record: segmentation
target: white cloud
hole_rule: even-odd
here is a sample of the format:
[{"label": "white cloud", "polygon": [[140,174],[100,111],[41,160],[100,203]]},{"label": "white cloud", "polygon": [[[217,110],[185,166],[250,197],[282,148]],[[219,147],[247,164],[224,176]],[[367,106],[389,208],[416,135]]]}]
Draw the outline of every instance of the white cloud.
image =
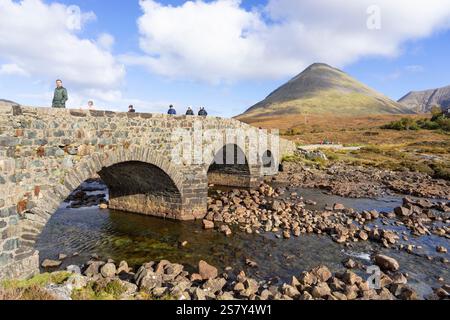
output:
[{"label": "white cloud", "polygon": [[[143,15],[138,20],[140,35],[140,46],[145,55],[141,56],[132,55],[121,57],[126,64],[145,65],[150,71],[169,77],[183,78],[213,82],[282,77],[297,73],[309,64],[317,61],[330,63],[338,67],[342,67],[357,60],[362,57],[376,55],[383,56],[396,56],[402,52],[402,45],[406,41],[425,37],[440,29],[450,28],[450,0],[361,0],[355,1],[339,0],[269,0],[268,5],[250,10],[242,9],[240,0],[190,1],[178,6],[163,5],[154,0],[140,0]],[[374,4],[380,8],[381,30],[368,30],[367,25],[367,9]]]},{"label": "white cloud", "polygon": [[0,65],[0,75],[13,75],[24,76],[28,76],[28,73],[22,68],[16,64],[12,63],[14,64],[6,64]]},{"label": "white cloud", "polygon": [[[93,89],[111,94],[117,91],[122,83],[125,73],[125,69],[109,51],[114,41],[110,35],[101,35],[98,42],[81,37],[79,33],[86,22],[95,19],[95,14],[91,12],[79,12],[77,7],[64,5],[56,3],[47,4],[40,0],[24,0],[19,2],[10,0],[0,0],[0,58],[7,62],[7,66],[16,65],[16,69],[35,78],[39,78],[52,83],[57,78],[62,78],[67,86],[76,89],[81,95],[89,89]],[[69,105],[74,102],[69,100]]]},{"label": "white cloud", "polygon": [[380,75],[376,76],[379,80],[386,81],[397,80],[401,78],[408,77],[419,74],[425,71],[424,67],[420,65],[408,65],[406,66],[397,68],[391,72],[385,75]]},{"label": "white cloud", "polygon": [[426,70],[425,69],[423,66],[419,65],[409,65],[405,67],[405,69],[407,72],[414,73],[420,73]]},{"label": "white cloud", "polygon": [[110,52],[115,42],[115,40],[113,36],[107,33],[103,33],[98,37],[97,41],[98,45],[102,48]]}]

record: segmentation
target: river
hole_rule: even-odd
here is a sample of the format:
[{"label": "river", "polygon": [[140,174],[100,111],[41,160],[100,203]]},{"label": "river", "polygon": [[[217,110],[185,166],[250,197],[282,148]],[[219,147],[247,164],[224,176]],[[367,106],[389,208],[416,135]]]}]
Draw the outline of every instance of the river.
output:
[{"label": "river", "polygon": [[[72,209],[67,207],[67,203],[63,203],[44,229],[37,242],[37,248],[40,252],[40,259],[56,259],[61,252],[69,256],[63,263],[62,268],[70,264],[83,264],[94,254],[104,259],[110,258],[116,261],[126,260],[130,265],[135,267],[149,261],[158,261],[164,259],[174,262],[184,264],[188,271],[195,271],[199,260],[204,260],[222,270],[229,266],[235,271],[245,270],[248,275],[258,279],[271,280],[275,283],[282,281],[289,282],[292,276],[321,264],[327,265],[334,272],[343,270],[342,261],[349,257],[366,265],[371,265],[370,254],[377,252],[382,252],[398,260],[401,266],[401,272],[409,274],[409,284],[423,296],[432,292],[432,287],[439,287],[438,277],[442,277],[448,283],[450,279],[450,271],[448,265],[435,258],[431,263],[423,255],[450,258],[449,254],[438,254],[435,249],[438,244],[449,248],[450,240],[432,235],[417,238],[407,235],[410,239],[407,244],[415,244],[423,248],[416,250],[420,255],[413,255],[403,251],[384,248],[374,242],[354,243],[350,249],[333,242],[328,235],[303,235],[298,238],[280,239],[271,233],[247,234],[235,228],[232,236],[228,237],[216,231],[204,231],[200,222],[181,222],[111,210],[101,210],[95,207]],[[368,210],[389,211],[401,204],[401,196],[378,199],[350,199],[325,194],[323,191],[314,189],[295,189],[306,199],[316,201],[317,206],[308,206],[312,209],[322,209],[327,204],[340,203],[357,210]],[[247,258],[257,263],[258,268],[251,268],[244,265]],[[406,228],[395,226],[382,226],[406,232]],[[184,241],[189,241],[185,248],[179,244]],[[375,223],[381,225],[380,220]]]}]

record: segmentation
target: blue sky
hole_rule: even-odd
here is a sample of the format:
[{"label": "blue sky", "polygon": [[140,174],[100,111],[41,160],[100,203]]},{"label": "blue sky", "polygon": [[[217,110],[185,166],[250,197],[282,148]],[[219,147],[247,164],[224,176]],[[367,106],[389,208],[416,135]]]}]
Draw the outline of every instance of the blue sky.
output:
[{"label": "blue sky", "polygon": [[[134,0],[63,0],[57,1],[27,0],[23,1],[0,0],[0,38],[0,97],[26,104],[46,106],[51,97],[54,79],[62,77],[71,97],[70,108],[82,105],[92,98],[100,109],[126,110],[128,103],[133,103],[138,111],[165,112],[168,104],[174,104],[181,113],[188,105],[205,107],[214,115],[229,117],[241,113],[313,62],[324,62],[340,68],[366,84],[396,100],[411,90],[420,90],[450,85],[450,64],[447,59],[450,48],[450,3],[446,0],[430,4],[427,10],[414,3],[407,8],[391,4],[388,0],[369,1],[361,0],[358,5],[339,0],[294,0],[240,1],[234,0],[200,1],[188,4],[184,1],[174,0],[145,1],[146,6]],[[77,5],[83,13],[81,30],[63,30],[59,40],[59,20],[63,23],[69,5]],[[381,30],[366,30],[367,8],[371,3],[378,3],[381,10]],[[23,33],[23,40],[19,37],[6,40],[11,33]],[[32,12],[41,12],[42,19],[33,20]],[[99,41],[105,34],[114,41]],[[7,16],[14,20],[6,21],[2,27],[1,20]],[[407,5],[407,1],[400,0],[396,3]],[[42,38],[35,30],[42,29]],[[54,7],[55,2],[65,6]]]}]

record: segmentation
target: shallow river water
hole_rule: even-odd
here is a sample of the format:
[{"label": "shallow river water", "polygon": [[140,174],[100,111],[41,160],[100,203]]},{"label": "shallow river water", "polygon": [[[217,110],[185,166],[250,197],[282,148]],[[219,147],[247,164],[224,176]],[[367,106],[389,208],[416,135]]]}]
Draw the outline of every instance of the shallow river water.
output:
[{"label": "shallow river water", "polygon": [[[249,275],[259,279],[278,281],[289,281],[292,276],[324,263],[333,271],[343,270],[342,261],[350,256],[366,265],[371,265],[369,258],[373,252],[383,252],[398,260],[401,266],[401,272],[409,274],[409,284],[423,295],[431,293],[431,288],[440,285],[436,278],[441,277],[448,283],[450,279],[449,265],[441,262],[440,257],[450,258],[450,254],[436,254],[436,245],[442,245],[449,248],[450,241],[436,236],[426,236],[419,238],[410,237],[410,243],[422,246],[418,253],[438,257],[431,262],[424,257],[410,254],[403,251],[386,249],[373,242],[357,243],[348,248],[333,242],[329,236],[307,235],[287,240],[278,239],[273,233],[247,234],[234,228],[232,236],[228,237],[216,231],[204,231],[200,222],[180,222],[110,210],[100,210],[96,207],[71,209],[64,203],[51,219],[38,240],[37,248],[40,252],[41,261],[46,258],[55,259],[61,253],[69,255],[61,267],[71,264],[84,264],[94,253],[104,259],[112,258],[116,261],[126,260],[130,265],[135,267],[149,261],[167,260],[185,265],[188,271],[195,271],[199,260],[204,260],[222,270],[231,266],[236,273],[243,269]],[[357,210],[369,210],[388,211],[401,204],[401,197],[392,197],[380,199],[349,199],[324,194],[321,190],[311,189],[295,189],[305,199],[317,201],[317,206],[310,209],[322,209],[327,204],[340,203]],[[258,268],[251,268],[244,266],[247,258],[258,263]],[[188,241],[188,245],[182,248],[179,244],[184,241]],[[397,227],[390,227],[403,231]]]}]

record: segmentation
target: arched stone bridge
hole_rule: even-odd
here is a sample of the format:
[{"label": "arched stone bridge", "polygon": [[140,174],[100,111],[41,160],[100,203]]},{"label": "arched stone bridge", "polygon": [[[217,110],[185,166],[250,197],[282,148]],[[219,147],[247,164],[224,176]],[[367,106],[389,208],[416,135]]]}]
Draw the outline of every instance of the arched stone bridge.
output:
[{"label": "arched stone bridge", "polygon": [[[87,111],[13,106],[0,108],[0,278],[21,277],[30,275],[38,270],[39,256],[35,248],[35,242],[44,226],[68,195],[85,180],[98,174],[106,183],[110,191],[110,208],[180,220],[201,219],[206,215],[208,184],[219,184],[241,187],[251,187],[259,184],[265,175],[276,175],[281,156],[292,152],[295,145],[282,139],[278,140],[274,135],[231,119],[172,116],[140,113],[116,113],[105,111]],[[224,148],[235,152],[234,161],[241,156],[245,161],[238,164],[229,161],[221,162]],[[215,133],[198,137],[198,131]],[[179,146],[190,145],[187,152]],[[263,147],[254,152],[256,144]],[[200,153],[202,161],[197,161]],[[257,136],[257,140],[249,138]]]}]

